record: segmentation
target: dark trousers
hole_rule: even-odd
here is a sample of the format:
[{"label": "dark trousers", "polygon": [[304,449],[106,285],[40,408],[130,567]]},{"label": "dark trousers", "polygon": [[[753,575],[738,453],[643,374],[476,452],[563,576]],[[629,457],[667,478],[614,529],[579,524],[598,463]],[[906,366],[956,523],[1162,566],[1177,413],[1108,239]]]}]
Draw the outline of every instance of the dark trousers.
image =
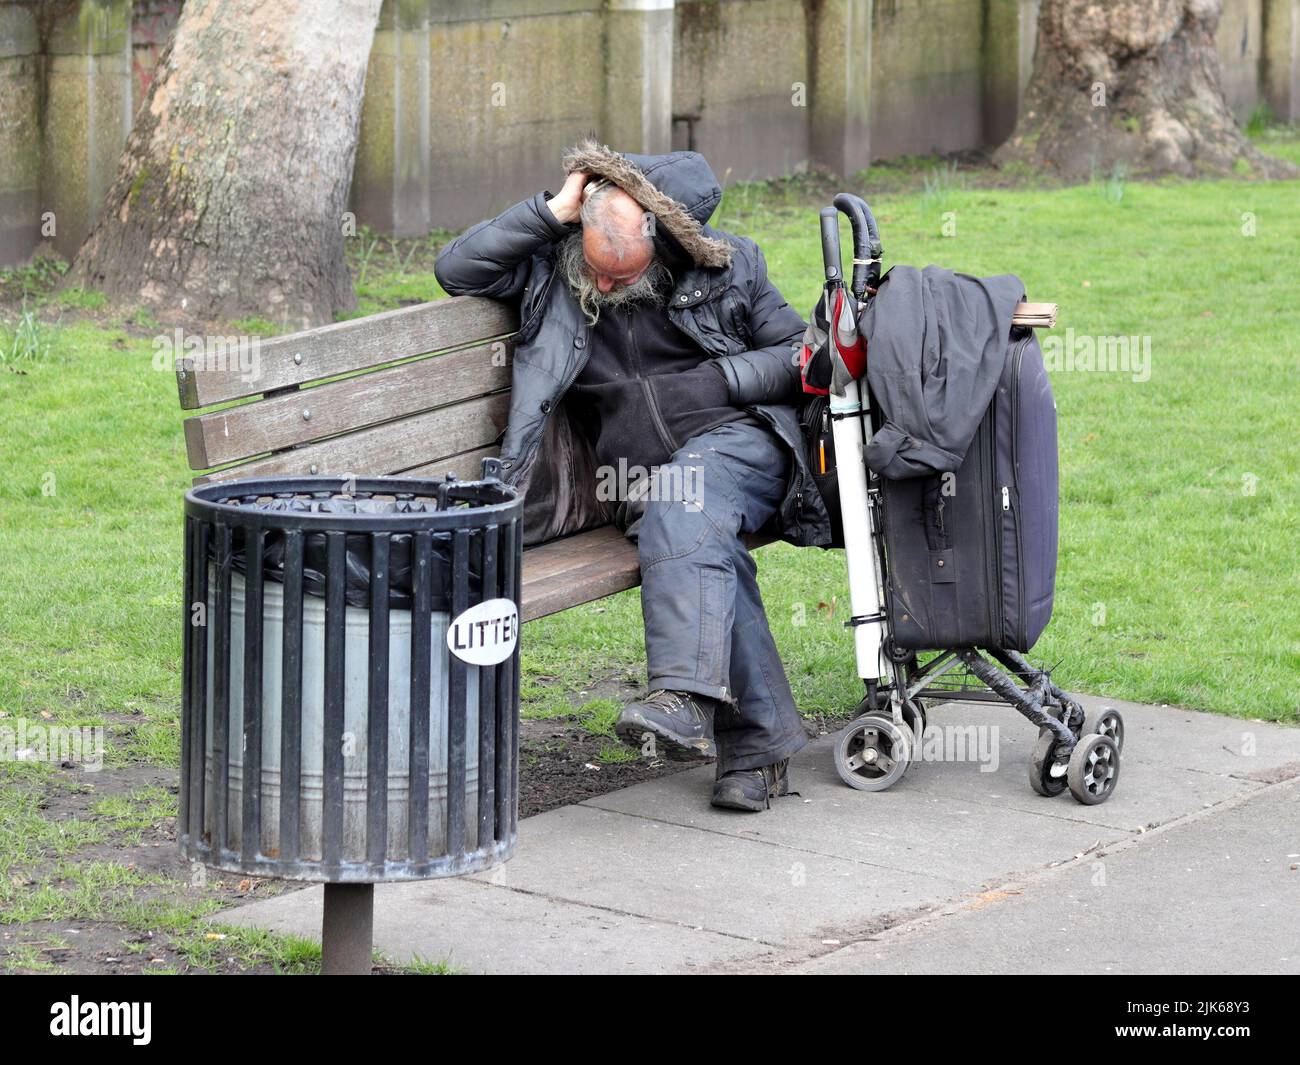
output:
[{"label": "dark trousers", "polygon": [[690,439],[650,480],[646,498],[634,508],[641,516],[625,530],[638,543],[642,580],[642,604],[650,687],[696,692],[721,700],[713,723],[719,755],[718,773],[760,767],[789,757],[808,741],[766,618],[756,578],[756,565],[739,536],[756,531],[774,514],[784,494],[791,458],[776,436],[759,426],[741,422],[723,425]]}]

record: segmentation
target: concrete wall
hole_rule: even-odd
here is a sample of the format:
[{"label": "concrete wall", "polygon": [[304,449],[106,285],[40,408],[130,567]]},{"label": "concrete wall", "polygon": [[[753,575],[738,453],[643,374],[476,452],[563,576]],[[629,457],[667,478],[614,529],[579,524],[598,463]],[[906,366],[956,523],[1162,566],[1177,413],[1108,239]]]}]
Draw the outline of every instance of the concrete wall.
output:
[{"label": "concrete wall", "polygon": [[[385,0],[368,70],[352,204],[360,222],[399,236],[462,227],[542,188],[557,190],[561,149],[589,131],[622,150],[654,152],[691,146],[706,153],[723,182],[791,174],[815,166],[852,174],[875,159],[997,145],[1014,126],[1033,60],[1039,0]],[[183,0],[0,0],[0,263],[21,262],[44,237],[68,256],[78,247],[114,174],[136,102],[142,99]],[[1300,0],[1225,0],[1218,44],[1228,102],[1244,121],[1263,100],[1284,121],[1300,119]],[[57,232],[41,232],[51,211]]]},{"label": "concrete wall", "polygon": [[1265,0],[1223,0],[1223,10],[1216,41],[1222,66],[1222,85],[1227,102],[1240,122],[1248,120],[1261,99],[1261,63],[1263,55],[1263,19]]},{"label": "concrete wall", "polygon": [[873,27],[873,85],[871,119],[873,152],[877,158],[950,151],[978,145],[981,132],[982,67],[981,63],[983,5],[956,0],[876,0]]},{"label": "concrete wall", "polygon": [[0,5],[0,178],[0,264],[23,261],[40,241],[42,141],[41,128],[43,74],[45,59],[41,45],[36,3]]},{"label": "concrete wall", "polygon": [[523,193],[556,183],[558,147],[599,124],[606,75],[601,58],[606,28],[602,0],[494,0],[488,2],[409,0],[386,3],[372,50],[354,184],[354,208],[361,220],[399,236],[426,232],[440,220],[476,218],[486,204],[505,204]]},{"label": "concrete wall", "polygon": [[1276,117],[1289,122],[1300,121],[1300,0],[1266,0],[1264,7],[1264,43],[1261,67],[1261,95]]},{"label": "concrete wall", "polygon": [[71,257],[92,225],[111,182],[132,120],[135,95],[131,76],[133,7],[131,0],[50,0],[0,4],[0,263],[22,262],[41,241],[49,241],[62,255]]},{"label": "concrete wall", "polygon": [[791,174],[804,169],[809,156],[810,138],[808,115],[808,32],[802,0],[751,0],[747,3],[707,1],[676,3],[672,79],[673,149],[693,148],[706,154],[721,179],[742,180]]},{"label": "concrete wall", "polygon": [[134,98],[131,74],[131,47],[132,5],[130,0],[88,0],[55,5],[46,28],[46,50],[42,206],[52,212],[58,228],[52,243],[65,258],[73,255],[95,220],[104,197],[115,176],[121,151],[132,123]]}]

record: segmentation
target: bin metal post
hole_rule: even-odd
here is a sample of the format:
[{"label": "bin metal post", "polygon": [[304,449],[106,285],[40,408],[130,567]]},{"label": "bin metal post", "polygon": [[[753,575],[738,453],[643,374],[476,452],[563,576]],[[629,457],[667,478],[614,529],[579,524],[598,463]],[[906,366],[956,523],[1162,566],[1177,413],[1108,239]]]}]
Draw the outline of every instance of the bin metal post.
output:
[{"label": "bin metal post", "polygon": [[353,884],[325,883],[324,888],[324,905],[322,927],[322,975],[369,975],[372,965],[374,884]]}]

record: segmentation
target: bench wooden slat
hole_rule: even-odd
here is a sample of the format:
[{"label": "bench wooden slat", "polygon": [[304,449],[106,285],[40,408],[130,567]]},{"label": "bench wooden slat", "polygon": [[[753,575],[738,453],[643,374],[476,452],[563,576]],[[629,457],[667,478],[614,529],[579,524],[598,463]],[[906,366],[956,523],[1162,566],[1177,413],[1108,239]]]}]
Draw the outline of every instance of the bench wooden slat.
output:
[{"label": "bench wooden slat", "polygon": [[184,425],[190,468],[205,469],[268,452],[314,441],[481,396],[510,386],[510,369],[492,345],[481,345],[266,399],[187,418]]},{"label": "bench wooden slat", "polygon": [[475,400],[446,407],[223,469],[197,479],[198,483],[271,475],[336,474],[380,474],[412,469],[429,460],[430,452],[443,451],[454,456],[494,443],[507,423],[509,392],[500,392]]},{"label": "bench wooden slat", "polygon": [[[275,475],[332,474],[480,477],[482,458],[495,455],[509,413],[510,335],[518,325],[512,308],[488,299],[459,296],[262,342],[257,353],[260,374],[243,381],[240,366],[205,367],[201,356],[178,359],[177,377],[182,407],[190,410],[267,393],[265,398],[186,419],[185,434],[192,469],[235,463],[194,479],[198,483]],[[638,548],[611,524],[524,550],[521,617],[529,622],[640,585]],[[771,537],[745,536],[751,550],[771,541]],[[503,359],[492,359],[497,341],[504,343]]]},{"label": "bench wooden slat", "polygon": [[517,314],[509,305],[475,297],[453,297],[258,342],[256,379],[244,380],[245,369],[230,365],[205,366],[202,355],[183,355],[177,359],[177,377],[181,408],[197,409],[220,402],[252,396],[440,350],[509,334],[517,328]]},{"label": "bench wooden slat", "polygon": [[540,581],[582,568],[588,564],[593,554],[603,552],[610,544],[621,545],[626,543],[626,539],[616,526],[611,524],[579,534],[528,548],[525,554],[524,580]]},{"label": "bench wooden slat", "polygon": [[387,472],[413,478],[430,477],[442,477],[449,472],[453,473],[462,480],[478,479],[482,473],[482,458],[498,456],[500,450],[496,445],[438,459],[413,468],[389,471]]},{"label": "bench wooden slat", "polygon": [[[525,623],[640,585],[641,581],[637,546],[612,526],[602,527],[524,550],[521,617]],[[771,536],[748,535],[742,538],[751,550],[773,541]]]}]

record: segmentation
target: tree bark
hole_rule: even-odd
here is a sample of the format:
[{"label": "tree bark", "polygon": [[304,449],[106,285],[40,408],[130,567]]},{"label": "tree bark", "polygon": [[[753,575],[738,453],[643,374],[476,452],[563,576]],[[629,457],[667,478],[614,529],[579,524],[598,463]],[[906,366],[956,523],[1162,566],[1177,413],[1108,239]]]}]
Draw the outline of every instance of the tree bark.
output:
[{"label": "tree bark", "polygon": [[381,0],[187,0],[129,136],[117,175],[96,225],[82,245],[63,284],[103,290],[113,301],[146,305],[167,321],[223,321],[254,315],[294,328],[328,321],[356,304],[344,255],[344,220],[356,148],[365,74]]},{"label": "tree bark", "polygon": [[1123,165],[1134,173],[1196,175],[1248,173],[1263,177],[1288,177],[1297,174],[1292,164],[1261,154],[1242,133],[1223,96],[1215,37],[1221,13],[1221,0],[1043,0],[1039,16],[1035,64],[1016,131],[994,156],[999,163],[1020,161],[1076,181]]}]

